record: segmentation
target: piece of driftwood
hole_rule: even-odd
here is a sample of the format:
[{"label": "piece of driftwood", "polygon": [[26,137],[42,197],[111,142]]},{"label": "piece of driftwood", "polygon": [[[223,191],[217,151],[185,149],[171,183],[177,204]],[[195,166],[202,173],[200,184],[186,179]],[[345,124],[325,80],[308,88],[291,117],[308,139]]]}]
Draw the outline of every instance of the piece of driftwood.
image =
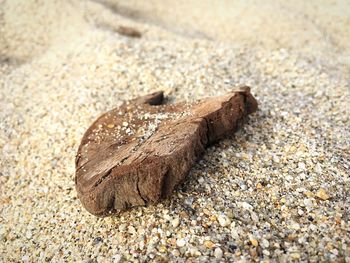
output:
[{"label": "piece of driftwood", "polygon": [[76,174],[75,181],[79,199],[90,213],[101,216],[107,215],[125,209],[157,202],[171,194],[175,186],[179,184],[186,176],[195,162],[203,153],[206,147],[227,135],[233,133],[240,125],[246,115],[256,111],[258,105],[247,86],[222,96],[208,98],[191,103],[164,104],[163,92],[158,92],[123,103],[120,107],[114,109],[104,114],[93,123],[83,136],[76,158]]},{"label": "piece of driftwood", "polygon": [[137,38],[141,38],[142,35],[141,32],[134,28],[125,26],[119,26],[119,27],[116,31],[120,34],[125,36]]}]

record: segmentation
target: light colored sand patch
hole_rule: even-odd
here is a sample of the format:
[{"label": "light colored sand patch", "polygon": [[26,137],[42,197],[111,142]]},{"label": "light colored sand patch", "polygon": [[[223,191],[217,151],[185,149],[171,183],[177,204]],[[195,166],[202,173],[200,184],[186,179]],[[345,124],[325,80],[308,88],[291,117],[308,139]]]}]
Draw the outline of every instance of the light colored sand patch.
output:
[{"label": "light colored sand patch", "polygon": [[1,7],[3,14],[1,30],[2,36],[0,43],[1,54],[7,56],[12,59],[23,61],[36,57],[46,51],[46,50],[57,42],[63,49],[65,43],[70,42],[74,38],[78,37],[86,30],[87,24],[84,18],[85,4],[78,1],[39,1],[13,0],[5,1]]},{"label": "light colored sand patch", "polygon": [[175,5],[172,1],[163,1],[160,5],[158,0],[145,1],[139,0],[123,1],[104,0],[105,3],[113,3],[112,7],[126,15],[138,17],[140,20],[151,21],[179,32],[193,32],[193,36],[201,36],[222,41],[228,41],[235,45],[247,45],[271,48],[294,48],[300,51],[316,54],[320,52],[330,54],[338,52],[349,57],[350,41],[349,29],[350,25],[350,1],[334,1],[330,0],[320,1],[263,1],[256,0],[244,1],[219,1],[215,3],[209,0],[199,0],[192,1],[190,6],[186,0],[177,1]]}]

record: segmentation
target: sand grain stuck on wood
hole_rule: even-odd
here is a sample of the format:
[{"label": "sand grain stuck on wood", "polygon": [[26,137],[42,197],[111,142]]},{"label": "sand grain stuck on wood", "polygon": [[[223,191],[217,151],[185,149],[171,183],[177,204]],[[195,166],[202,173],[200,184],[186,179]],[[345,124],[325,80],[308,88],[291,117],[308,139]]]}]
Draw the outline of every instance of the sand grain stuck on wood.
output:
[{"label": "sand grain stuck on wood", "polygon": [[[84,1],[4,0],[0,8],[0,262],[82,261],[87,262],[155,261],[205,262],[212,261],[331,261],[350,262],[350,106],[349,82],[350,70],[350,1],[223,1],[175,1]],[[259,109],[236,135],[209,148],[202,160],[194,166],[187,181],[178,188],[172,198],[154,206],[137,208],[117,216],[101,219],[90,215],[77,199],[74,183],[74,158],[83,133],[98,115],[119,105],[121,101],[163,89],[173,102],[223,94],[240,85],[249,85],[260,104]],[[120,34],[120,27],[134,28],[143,36],[134,38]]]}]

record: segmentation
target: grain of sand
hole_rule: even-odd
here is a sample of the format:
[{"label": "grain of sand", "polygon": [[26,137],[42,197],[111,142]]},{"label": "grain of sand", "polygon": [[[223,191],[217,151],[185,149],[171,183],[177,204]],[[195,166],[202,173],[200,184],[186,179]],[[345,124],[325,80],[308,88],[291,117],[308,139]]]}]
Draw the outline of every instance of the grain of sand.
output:
[{"label": "grain of sand", "polygon": [[[0,190],[0,262],[66,262],[177,261],[181,262],[236,261],[329,261],[350,262],[350,120],[349,74],[350,70],[350,1],[280,1],[190,1],[84,1],[0,0]],[[174,101],[222,94],[242,84],[250,85],[260,104],[260,110],[250,117],[246,126],[234,136],[212,146],[192,170],[187,181],[179,187],[171,198],[157,205],[134,209],[113,217],[99,219],[86,212],[77,198],[74,183],[74,158],[84,131],[98,115],[112,108],[120,101],[161,89]],[[118,34],[119,26],[133,27],[142,33],[142,38],[132,38]]]}]

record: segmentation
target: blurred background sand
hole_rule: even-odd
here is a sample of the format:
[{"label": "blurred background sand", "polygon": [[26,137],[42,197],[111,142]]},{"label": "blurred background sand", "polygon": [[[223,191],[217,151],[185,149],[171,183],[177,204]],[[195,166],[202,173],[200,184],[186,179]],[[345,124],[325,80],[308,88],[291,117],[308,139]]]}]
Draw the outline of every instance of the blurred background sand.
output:
[{"label": "blurred background sand", "polygon": [[163,1],[154,0],[150,1],[110,1],[106,0],[94,1],[30,1],[15,0],[2,2],[2,31],[1,51],[5,57],[15,58],[21,60],[32,58],[53,45],[59,45],[71,38],[77,38],[86,32],[93,23],[116,26],[120,17],[127,18],[136,22],[154,25],[183,37],[189,37],[228,42],[236,46],[244,45],[264,47],[269,49],[280,48],[289,48],[319,54],[332,54],[336,53],[339,60],[345,63],[349,63],[349,32],[350,24],[349,15],[350,3],[346,1],[279,1],[207,1]]}]

